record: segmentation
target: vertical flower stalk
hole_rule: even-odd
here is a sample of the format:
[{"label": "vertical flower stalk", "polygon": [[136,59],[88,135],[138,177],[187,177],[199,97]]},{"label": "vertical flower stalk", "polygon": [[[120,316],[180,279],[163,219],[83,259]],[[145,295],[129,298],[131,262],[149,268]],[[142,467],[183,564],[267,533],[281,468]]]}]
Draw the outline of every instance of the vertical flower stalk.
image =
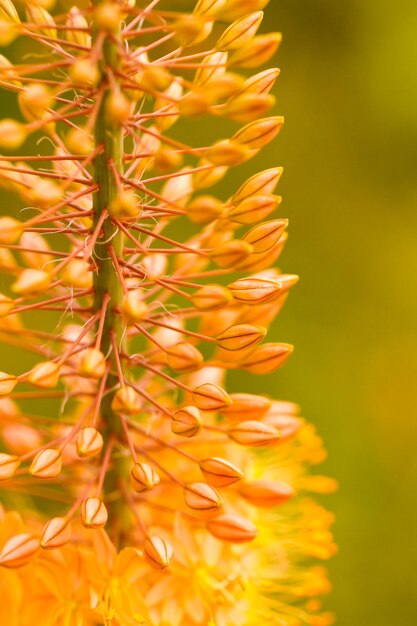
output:
[{"label": "vertical flower stalk", "polygon": [[[20,207],[0,217],[0,266],[4,277],[0,305],[0,341],[21,356],[17,372],[5,356],[0,374],[0,487],[5,505],[0,516],[0,583],[13,591],[0,612],[0,622],[23,625],[37,623],[129,626],[139,623],[162,626],[247,626],[272,623],[282,626],[328,626],[334,620],[317,599],[329,589],[325,570],[311,559],[327,559],[335,552],[330,529],[332,517],[307,494],[331,492],[334,482],[309,471],[326,457],[320,440],[293,403],[226,387],[228,371],[264,376],[276,372],[293,353],[291,344],[266,341],[267,331],[299,277],[273,268],[286,243],[288,220],[274,214],[282,199],[275,192],[283,170],[279,166],[253,173],[247,180],[229,175],[231,168],[248,162],[279,134],[284,119],[268,114],[276,102],[271,92],[280,70],[260,68],[277,52],[280,34],[259,34],[266,0],[199,0],[188,13],[175,2],[99,0],[75,3],[73,7],[37,0],[14,7],[10,0],[0,0],[0,44],[12,45],[10,58],[0,55],[0,85],[19,108],[18,116],[0,121],[0,185]],[[227,198],[222,191],[221,180],[233,191]]]}]

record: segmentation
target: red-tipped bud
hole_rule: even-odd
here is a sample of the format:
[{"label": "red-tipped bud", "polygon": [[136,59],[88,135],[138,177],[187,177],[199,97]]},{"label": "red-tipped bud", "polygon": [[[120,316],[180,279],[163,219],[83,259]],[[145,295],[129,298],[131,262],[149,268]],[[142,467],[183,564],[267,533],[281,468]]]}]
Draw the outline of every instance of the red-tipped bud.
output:
[{"label": "red-tipped bud", "polygon": [[232,401],[227,393],[223,389],[216,385],[211,383],[206,383],[192,390],[192,394],[193,400],[195,404],[200,410],[213,411],[219,410],[230,405]]},{"label": "red-tipped bud", "polygon": [[256,345],[266,336],[266,329],[260,326],[245,324],[239,324],[231,327],[218,336],[216,340],[220,348],[231,351],[235,351],[247,349]]},{"label": "red-tipped bud", "polygon": [[156,486],[160,483],[160,477],[151,465],[142,462],[138,462],[132,467],[131,474],[131,485],[134,491],[138,493],[150,490]]},{"label": "red-tipped bud", "polygon": [[228,514],[224,514],[210,520],[207,524],[207,528],[212,535],[221,540],[236,543],[243,543],[251,541],[257,536],[257,528],[249,521],[236,515]]},{"label": "red-tipped bud", "polygon": [[254,420],[261,419],[265,416],[272,405],[272,402],[269,398],[253,394],[241,393],[231,394],[232,403],[231,406],[223,410],[224,414],[231,420]]},{"label": "red-tipped bud", "polygon": [[232,427],[228,432],[229,437],[236,442],[242,445],[257,447],[274,444],[280,439],[280,433],[275,429],[267,425],[260,422],[250,420],[248,421],[244,421]]},{"label": "red-tipped bud", "polygon": [[60,450],[52,448],[45,448],[38,452],[34,458],[29,469],[30,474],[36,477],[45,479],[54,478],[60,474],[62,466],[62,455]]},{"label": "red-tipped bud", "polygon": [[222,499],[215,489],[206,483],[200,482],[196,482],[186,485],[184,494],[186,505],[193,509],[201,511],[208,511],[218,509],[222,504]]},{"label": "red-tipped bud", "polygon": [[0,566],[11,568],[16,568],[27,564],[37,551],[39,547],[39,540],[27,533],[12,536],[6,543],[0,553]]},{"label": "red-tipped bud", "polygon": [[171,563],[173,556],[173,550],[169,542],[157,536],[153,535],[147,537],[144,543],[144,550],[146,558],[151,565],[157,569],[164,569]]},{"label": "red-tipped bud", "polygon": [[15,473],[19,466],[20,462],[19,457],[12,455],[4,453],[0,453],[0,480],[6,480],[12,477]]},{"label": "red-tipped bud", "polygon": [[181,436],[190,438],[198,434],[201,429],[203,422],[199,408],[192,406],[187,406],[175,412],[173,415],[171,423],[171,429],[174,434]]},{"label": "red-tipped bud", "polygon": [[242,479],[244,473],[230,462],[228,460],[216,457],[214,457],[205,459],[200,462],[200,468],[208,482],[215,487],[224,487],[232,484]]},{"label": "red-tipped bud", "polygon": [[59,517],[54,517],[47,522],[44,527],[40,543],[41,547],[47,549],[59,548],[67,543],[71,540],[71,524],[67,518]]},{"label": "red-tipped bud", "polygon": [[127,415],[135,415],[140,412],[142,405],[142,399],[138,392],[131,387],[125,386],[119,389],[114,396],[111,405],[113,411]]},{"label": "red-tipped bud", "polygon": [[197,348],[191,344],[186,342],[181,342],[170,346],[167,350],[167,364],[174,370],[180,372],[189,372],[200,368],[204,361],[203,356]]},{"label": "red-tipped bud", "polygon": [[90,426],[81,429],[77,436],[76,443],[76,447],[78,455],[83,458],[92,457],[99,453],[102,449],[103,445],[103,438],[100,432],[95,428]]},{"label": "red-tipped bud", "polygon": [[81,522],[86,528],[95,529],[104,527],[107,522],[108,516],[107,510],[102,500],[98,497],[89,497],[83,501],[81,508]]},{"label": "red-tipped bud", "polygon": [[239,488],[239,494],[250,503],[259,507],[273,507],[283,504],[292,497],[294,496],[294,491],[292,487],[286,483],[263,480],[250,482],[241,484]]}]

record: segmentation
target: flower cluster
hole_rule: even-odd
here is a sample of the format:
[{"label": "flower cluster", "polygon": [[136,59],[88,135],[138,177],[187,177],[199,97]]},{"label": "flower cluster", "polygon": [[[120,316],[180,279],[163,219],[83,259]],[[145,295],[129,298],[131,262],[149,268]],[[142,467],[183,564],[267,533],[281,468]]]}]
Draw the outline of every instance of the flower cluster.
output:
[{"label": "flower cluster", "polygon": [[[280,34],[258,34],[266,0],[199,0],[191,12],[180,12],[174,1],[82,0],[68,10],[64,2],[33,0],[17,11],[10,0],[0,0],[0,43],[11,48],[9,57],[0,54],[0,86],[15,103],[16,116],[0,120],[0,183],[18,208],[0,218],[0,267],[4,277],[0,297],[0,340],[22,354],[20,372],[0,371],[0,486],[5,508],[0,520],[0,582],[8,595],[0,610],[1,623],[62,625],[245,626],[260,624],[328,626],[333,616],[322,612],[318,597],[329,589],[325,571],[311,559],[327,559],[335,552],[329,528],[333,518],[306,494],[331,491],[334,481],[308,473],[309,467],[322,461],[325,453],[314,430],[299,417],[296,405],[255,394],[226,391],[226,373],[232,369],[265,376],[282,366],[293,351],[290,344],[264,341],[268,330],[298,278],[273,268],[285,244],[288,221],[273,215],[281,200],[275,193],[282,171],[279,167],[259,172],[239,184],[227,177],[230,167],[248,162],[279,133],[284,119],[268,114],[275,101],[271,91],[280,70],[260,68],[276,53]],[[220,199],[218,183],[224,179],[231,196]]]}]

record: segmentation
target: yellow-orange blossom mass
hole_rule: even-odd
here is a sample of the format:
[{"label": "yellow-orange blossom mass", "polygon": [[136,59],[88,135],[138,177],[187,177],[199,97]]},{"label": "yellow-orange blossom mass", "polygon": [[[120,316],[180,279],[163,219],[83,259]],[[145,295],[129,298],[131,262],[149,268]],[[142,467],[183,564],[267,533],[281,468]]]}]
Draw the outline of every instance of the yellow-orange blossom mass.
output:
[{"label": "yellow-orange blossom mass", "polygon": [[[329,626],[334,617],[322,610],[320,598],[330,587],[320,562],[335,552],[330,529],[332,518],[309,494],[331,492],[334,482],[309,471],[326,457],[320,440],[292,402],[227,389],[227,371],[238,370],[263,377],[284,365],[293,346],[266,340],[267,331],[298,278],[273,267],[285,244],[288,220],[275,215],[281,199],[275,192],[282,172],[281,167],[230,177],[229,168],[248,162],[281,131],[283,117],[269,115],[276,99],[270,93],[280,70],[263,68],[279,47],[280,34],[258,34],[267,0],[200,0],[189,13],[175,0],[80,1],[71,6],[63,0],[35,0],[14,5],[10,0],[0,0],[0,42],[8,56],[0,55],[0,89],[8,90],[14,116],[0,121],[0,184],[12,200],[0,222],[0,266],[3,278],[0,299],[0,341],[9,346],[0,377],[0,583],[0,623],[9,626],[259,626]],[[21,370],[12,374],[6,366],[10,349],[20,356]]]}]

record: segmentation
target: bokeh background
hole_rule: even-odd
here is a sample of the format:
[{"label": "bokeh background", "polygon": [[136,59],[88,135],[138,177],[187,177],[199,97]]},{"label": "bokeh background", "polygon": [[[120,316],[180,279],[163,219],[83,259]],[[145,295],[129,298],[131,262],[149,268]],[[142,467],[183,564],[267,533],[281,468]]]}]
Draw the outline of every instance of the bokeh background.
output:
[{"label": "bokeh background", "polygon": [[[247,167],[247,174],[275,165],[286,167],[279,191],[285,197],[279,214],[290,218],[290,238],[280,264],[285,272],[298,273],[303,278],[293,291],[272,332],[272,339],[294,343],[297,349],[285,367],[270,379],[244,380],[245,388],[298,402],[325,440],[329,455],[323,471],[337,478],[341,487],[336,495],[326,498],[326,504],[337,516],[335,531],[340,551],[330,564],[334,590],[326,605],[338,615],[338,626],[417,626],[417,489],[417,393],[417,291],[416,287],[417,177],[417,2],[410,0],[270,0],[264,30],[281,30],[285,38],[276,60],[282,71],[276,87],[277,109],[287,120],[278,140]],[[13,100],[0,101],[1,116],[19,114],[9,110]],[[171,0],[177,9],[191,3],[187,0]],[[202,134],[212,132],[199,126]]]}]

